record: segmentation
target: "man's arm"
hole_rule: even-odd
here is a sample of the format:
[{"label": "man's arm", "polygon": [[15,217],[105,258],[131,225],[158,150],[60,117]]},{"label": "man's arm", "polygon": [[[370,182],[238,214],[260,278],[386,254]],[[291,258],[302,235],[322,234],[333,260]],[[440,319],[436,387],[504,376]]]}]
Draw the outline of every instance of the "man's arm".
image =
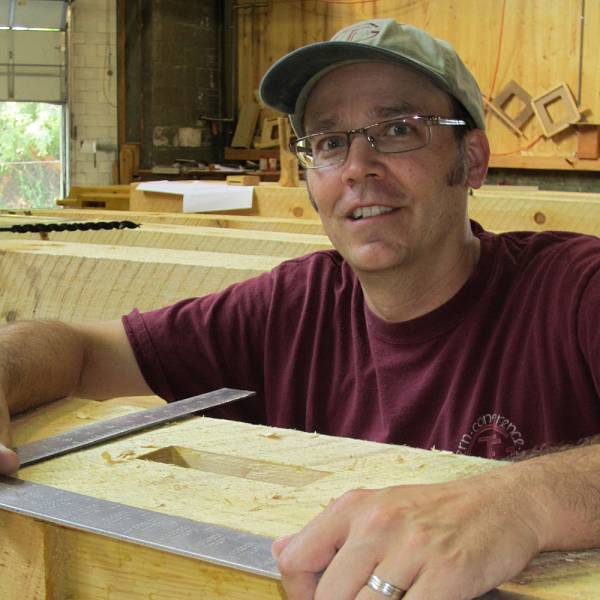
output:
[{"label": "man's arm", "polygon": [[[9,416],[71,394],[93,399],[104,399],[117,396],[136,395],[147,395],[152,393],[141,374],[121,321],[117,320],[99,323],[73,325],[54,321],[36,321],[20,322],[0,328],[0,442],[10,447]],[[17,465],[13,452],[0,452],[0,472],[13,472]]]},{"label": "man's arm", "polygon": [[538,552],[550,550],[573,550],[600,546],[600,445],[591,445],[516,463],[466,480],[441,484],[391,487],[381,490],[358,490],[345,495],[333,503],[298,534],[275,541],[273,549],[284,577],[284,584],[289,600],[322,600],[334,597],[338,600],[375,600],[382,596],[364,586],[372,573],[407,591],[404,600],[467,600],[484,593],[518,574]]}]

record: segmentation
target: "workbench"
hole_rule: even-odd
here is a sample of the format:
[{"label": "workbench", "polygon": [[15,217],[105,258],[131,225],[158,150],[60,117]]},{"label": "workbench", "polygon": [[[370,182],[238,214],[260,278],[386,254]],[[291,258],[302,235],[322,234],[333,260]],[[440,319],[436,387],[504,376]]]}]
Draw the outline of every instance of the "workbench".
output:
[{"label": "workbench", "polygon": [[[20,478],[83,494],[272,538],[297,531],[343,491],[359,487],[374,488],[403,483],[410,484],[447,481],[502,467],[502,463],[477,458],[341,438],[200,417],[178,422],[34,465],[18,472]],[[283,599],[277,580],[210,564],[184,557],[46,523],[7,512],[0,512],[3,541],[0,564],[0,597],[4,600],[190,600],[250,600]],[[486,600],[590,600],[600,598],[600,551],[542,554],[520,577],[485,596]],[[103,403],[67,398],[16,420],[13,430],[17,445],[64,431],[80,425],[142,409],[139,401],[134,405],[126,400]]]}]

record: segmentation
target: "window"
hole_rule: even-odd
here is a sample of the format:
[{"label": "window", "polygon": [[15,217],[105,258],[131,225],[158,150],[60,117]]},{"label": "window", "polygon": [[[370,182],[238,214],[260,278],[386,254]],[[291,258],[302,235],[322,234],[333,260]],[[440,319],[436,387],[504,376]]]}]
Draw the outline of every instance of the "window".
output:
[{"label": "window", "polygon": [[54,206],[57,198],[63,195],[66,170],[66,140],[65,136],[67,91],[66,46],[68,2],[61,0],[0,0],[0,132],[0,208],[20,208]]}]

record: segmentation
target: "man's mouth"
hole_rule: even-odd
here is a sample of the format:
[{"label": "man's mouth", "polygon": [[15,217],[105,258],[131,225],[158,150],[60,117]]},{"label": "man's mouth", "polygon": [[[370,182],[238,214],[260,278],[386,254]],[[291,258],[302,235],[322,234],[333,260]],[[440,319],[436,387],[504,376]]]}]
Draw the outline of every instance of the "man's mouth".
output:
[{"label": "man's mouth", "polygon": [[353,211],[350,217],[353,220],[358,220],[376,216],[387,213],[391,212],[395,209],[389,207],[381,206],[368,206],[364,207],[359,207]]}]

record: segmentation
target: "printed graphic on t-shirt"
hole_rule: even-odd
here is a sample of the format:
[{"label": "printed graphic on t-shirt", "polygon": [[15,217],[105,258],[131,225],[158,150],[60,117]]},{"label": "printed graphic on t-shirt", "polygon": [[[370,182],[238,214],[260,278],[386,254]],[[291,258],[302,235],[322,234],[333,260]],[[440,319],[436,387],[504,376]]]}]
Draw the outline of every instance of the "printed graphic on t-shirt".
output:
[{"label": "printed graphic on t-shirt", "polygon": [[521,433],[515,424],[509,419],[500,414],[488,413],[479,417],[472,425],[470,430],[462,435],[456,452],[460,454],[473,455],[496,459],[500,459],[513,456],[524,448],[525,442]]}]

